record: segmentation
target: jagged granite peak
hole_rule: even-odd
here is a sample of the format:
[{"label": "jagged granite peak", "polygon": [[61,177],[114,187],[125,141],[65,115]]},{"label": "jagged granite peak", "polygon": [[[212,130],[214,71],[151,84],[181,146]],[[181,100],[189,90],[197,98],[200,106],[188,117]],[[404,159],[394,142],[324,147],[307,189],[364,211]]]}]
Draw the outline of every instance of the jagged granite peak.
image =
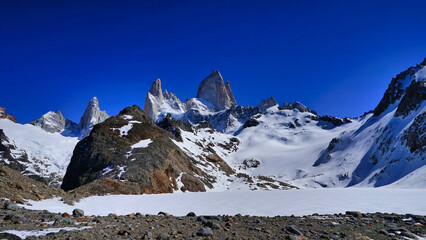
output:
[{"label": "jagged granite peak", "polygon": [[197,98],[201,98],[209,102],[215,106],[218,110],[222,110],[230,108],[232,106],[237,104],[232,92],[229,82],[224,83],[224,81],[219,71],[215,70],[207,77],[203,80],[199,86],[197,94]]},{"label": "jagged granite peak", "polygon": [[60,110],[55,111],[57,112],[50,111],[43,115],[38,119],[31,122],[32,125],[40,127],[44,130],[48,132],[53,133],[58,132],[58,133],[62,132],[65,128],[66,123],[66,119],[63,116]]},{"label": "jagged granite peak", "polygon": [[317,115],[317,112],[313,110],[310,109],[301,103],[297,101],[293,102],[295,103],[285,103],[284,101],[282,108],[284,110],[292,110],[296,109],[300,112],[309,112],[314,114]]},{"label": "jagged granite peak", "polygon": [[[160,112],[161,105],[163,104],[164,100],[164,99],[161,86],[161,81],[158,77],[153,83],[148,93],[147,93],[144,105],[144,110],[147,115],[154,121],[156,121]],[[170,95],[169,94],[166,90],[165,93],[168,97]]]},{"label": "jagged granite peak", "polygon": [[158,77],[153,83],[150,90],[149,91],[153,96],[158,97],[161,102],[163,99],[163,94],[161,86],[161,81]]},{"label": "jagged granite peak", "polygon": [[398,102],[403,96],[407,87],[411,84],[412,81],[420,81],[426,78],[426,57],[421,63],[416,65],[415,67],[411,67],[404,71],[398,74],[392,80],[384,94],[382,99],[374,110],[374,116],[379,116],[383,113],[392,105]]},{"label": "jagged granite peak", "polygon": [[109,116],[105,111],[101,111],[99,105],[99,101],[97,97],[93,97],[90,101],[78,125],[78,129],[80,130],[81,134],[81,138],[83,138],[89,135],[94,126],[95,125],[102,122],[106,120]]},{"label": "jagged granite peak", "polygon": [[7,114],[5,110],[5,107],[0,107],[0,119],[8,119],[16,123],[17,123],[17,122],[16,118],[12,115]]},{"label": "jagged granite peak", "polygon": [[263,112],[267,110],[268,108],[278,105],[277,101],[271,96],[270,98],[263,100],[262,101],[260,105],[259,106],[261,112]]}]

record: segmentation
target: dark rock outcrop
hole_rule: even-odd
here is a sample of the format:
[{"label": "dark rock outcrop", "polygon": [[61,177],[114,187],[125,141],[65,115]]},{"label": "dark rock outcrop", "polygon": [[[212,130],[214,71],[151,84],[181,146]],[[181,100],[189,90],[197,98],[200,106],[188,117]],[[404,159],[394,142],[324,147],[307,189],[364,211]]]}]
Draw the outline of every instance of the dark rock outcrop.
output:
[{"label": "dark rock outcrop", "polygon": [[406,87],[405,82],[412,78],[414,78],[414,74],[420,69],[426,66],[426,57],[423,62],[419,64],[415,67],[411,67],[404,71],[400,73],[394,78],[392,80],[388,88],[385,92],[383,97],[376,108],[374,110],[374,116],[379,116],[384,112],[393,104],[400,100],[403,95],[404,95]]},{"label": "dark rock outcrop", "polygon": [[281,108],[283,110],[293,110],[295,109],[299,111],[300,112],[307,112],[311,113],[315,115],[317,115],[317,112],[310,109],[301,103],[297,101],[293,102],[295,103],[286,103],[284,102]]},{"label": "dark rock outcrop", "polygon": [[426,112],[422,113],[416,117],[411,125],[404,133],[402,140],[405,141],[405,145],[410,148],[410,152],[413,153],[425,153],[426,151],[426,133],[425,135],[426,129]]},{"label": "dark rock outcrop", "polygon": [[181,130],[188,131],[192,132],[192,128],[190,125],[186,124],[179,120],[176,120],[172,118],[171,114],[167,114],[166,117],[165,117],[157,123],[157,127],[158,126],[163,129],[170,132],[175,136],[178,141],[182,141]]},{"label": "dark rock outcrop", "polygon": [[255,119],[253,118],[251,118],[245,122],[243,126],[243,129],[256,126],[260,124],[259,121],[258,121]]},{"label": "dark rock outcrop", "polygon": [[212,104],[219,110],[223,110],[229,108],[234,105],[236,105],[236,101],[231,90],[229,82],[224,83],[223,79],[218,70],[214,70],[210,75],[201,82],[198,89],[197,98],[201,98],[208,101]]},{"label": "dark rock outcrop", "polygon": [[400,102],[396,111],[395,116],[398,117],[400,116],[405,117],[412,111],[417,110],[426,98],[426,80],[417,81],[413,80],[409,87],[406,88],[405,93]]},{"label": "dark rock outcrop", "polygon": [[[111,193],[130,193],[134,194],[147,193],[169,193],[179,189],[176,180],[182,172],[194,176],[203,176],[203,174],[186,154],[170,140],[171,134],[157,126],[153,122],[137,105],[123,109],[119,114],[108,119],[104,122],[95,126],[90,135],[78,143],[76,147],[62,184],[63,190],[71,190],[82,186],[87,191],[96,191],[100,194]],[[194,177],[191,182],[191,186],[184,186],[189,191],[200,191],[200,185],[204,185],[200,179]],[[136,145],[142,140],[150,142],[144,146],[140,147]],[[198,184],[193,183],[198,180]]]},{"label": "dark rock outcrop", "polygon": [[8,119],[16,123],[17,123],[17,122],[16,118],[12,115],[7,114],[4,107],[0,107],[0,119]]},{"label": "dark rock outcrop", "polygon": [[265,112],[268,108],[278,105],[278,104],[274,98],[275,97],[270,97],[270,98],[263,100],[262,101],[260,105],[259,106],[261,112]]}]

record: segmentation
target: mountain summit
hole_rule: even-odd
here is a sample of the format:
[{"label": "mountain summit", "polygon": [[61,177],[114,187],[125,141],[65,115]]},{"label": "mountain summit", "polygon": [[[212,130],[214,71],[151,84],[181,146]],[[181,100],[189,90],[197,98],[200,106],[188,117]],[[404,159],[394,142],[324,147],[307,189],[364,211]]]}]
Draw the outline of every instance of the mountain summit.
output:
[{"label": "mountain summit", "polygon": [[230,86],[229,82],[224,83],[223,79],[219,71],[214,70],[210,75],[201,82],[198,89],[197,98],[201,98],[211,103],[219,110],[223,110],[231,107],[232,106],[237,104],[232,92]]},{"label": "mountain summit", "polygon": [[79,123],[78,128],[82,130],[81,131],[82,138],[88,136],[90,132],[93,128],[93,126],[106,120],[109,116],[105,111],[101,111],[99,106],[99,102],[97,98],[98,97],[93,97],[89,103]]}]

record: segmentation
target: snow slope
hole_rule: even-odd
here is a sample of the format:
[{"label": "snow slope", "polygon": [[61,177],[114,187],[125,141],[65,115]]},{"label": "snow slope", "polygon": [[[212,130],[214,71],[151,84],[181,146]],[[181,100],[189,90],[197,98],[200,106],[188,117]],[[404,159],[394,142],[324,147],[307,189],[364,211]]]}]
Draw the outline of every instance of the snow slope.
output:
[{"label": "snow slope", "polygon": [[27,175],[37,175],[48,178],[53,175],[57,176],[59,181],[63,177],[72,155],[75,146],[79,140],[77,137],[66,137],[58,133],[51,133],[47,132],[41,128],[30,124],[19,124],[6,119],[0,119],[0,127],[8,138],[11,143],[16,146],[17,150],[12,151],[17,159],[21,154],[26,153],[28,157],[29,163],[21,162],[21,164],[25,164],[27,168],[24,174]]},{"label": "snow slope", "polygon": [[30,205],[21,205],[26,208],[37,210],[48,210],[52,212],[71,212],[76,208],[82,209],[88,215],[107,215],[111,213],[124,215],[137,212],[144,214],[155,214],[162,211],[178,216],[182,216],[192,211],[199,215],[211,215],[226,214],[231,215],[240,214],[244,215],[269,216],[283,215],[288,216],[293,214],[299,216],[308,215],[316,213],[325,214],[343,213],[348,210],[352,210],[370,213],[379,212],[426,215],[426,206],[424,202],[426,195],[426,190],[422,189],[356,188],[338,188],[334,189],[311,189],[280,191],[233,191],[198,193],[184,193],[141,195],[116,195],[88,197],[72,206],[64,204],[59,198],[37,201],[30,201]]}]

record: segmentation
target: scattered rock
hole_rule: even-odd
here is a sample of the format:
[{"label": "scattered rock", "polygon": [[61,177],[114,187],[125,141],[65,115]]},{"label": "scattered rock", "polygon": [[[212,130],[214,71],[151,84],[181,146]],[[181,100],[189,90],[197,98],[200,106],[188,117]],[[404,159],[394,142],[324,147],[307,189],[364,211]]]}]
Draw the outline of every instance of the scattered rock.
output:
[{"label": "scattered rock", "polygon": [[303,235],[301,231],[297,229],[294,225],[289,225],[285,227],[285,230],[291,233],[298,235]]},{"label": "scattered rock", "polygon": [[80,217],[84,216],[84,211],[80,209],[74,209],[73,212],[73,216],[77,218]]},{"label": "scattered rock", "polygon": [[198,236],[213,236],[213,233],[211,229],[207,228],[201,228],[201,230],[200,228],[196,234]]}]

